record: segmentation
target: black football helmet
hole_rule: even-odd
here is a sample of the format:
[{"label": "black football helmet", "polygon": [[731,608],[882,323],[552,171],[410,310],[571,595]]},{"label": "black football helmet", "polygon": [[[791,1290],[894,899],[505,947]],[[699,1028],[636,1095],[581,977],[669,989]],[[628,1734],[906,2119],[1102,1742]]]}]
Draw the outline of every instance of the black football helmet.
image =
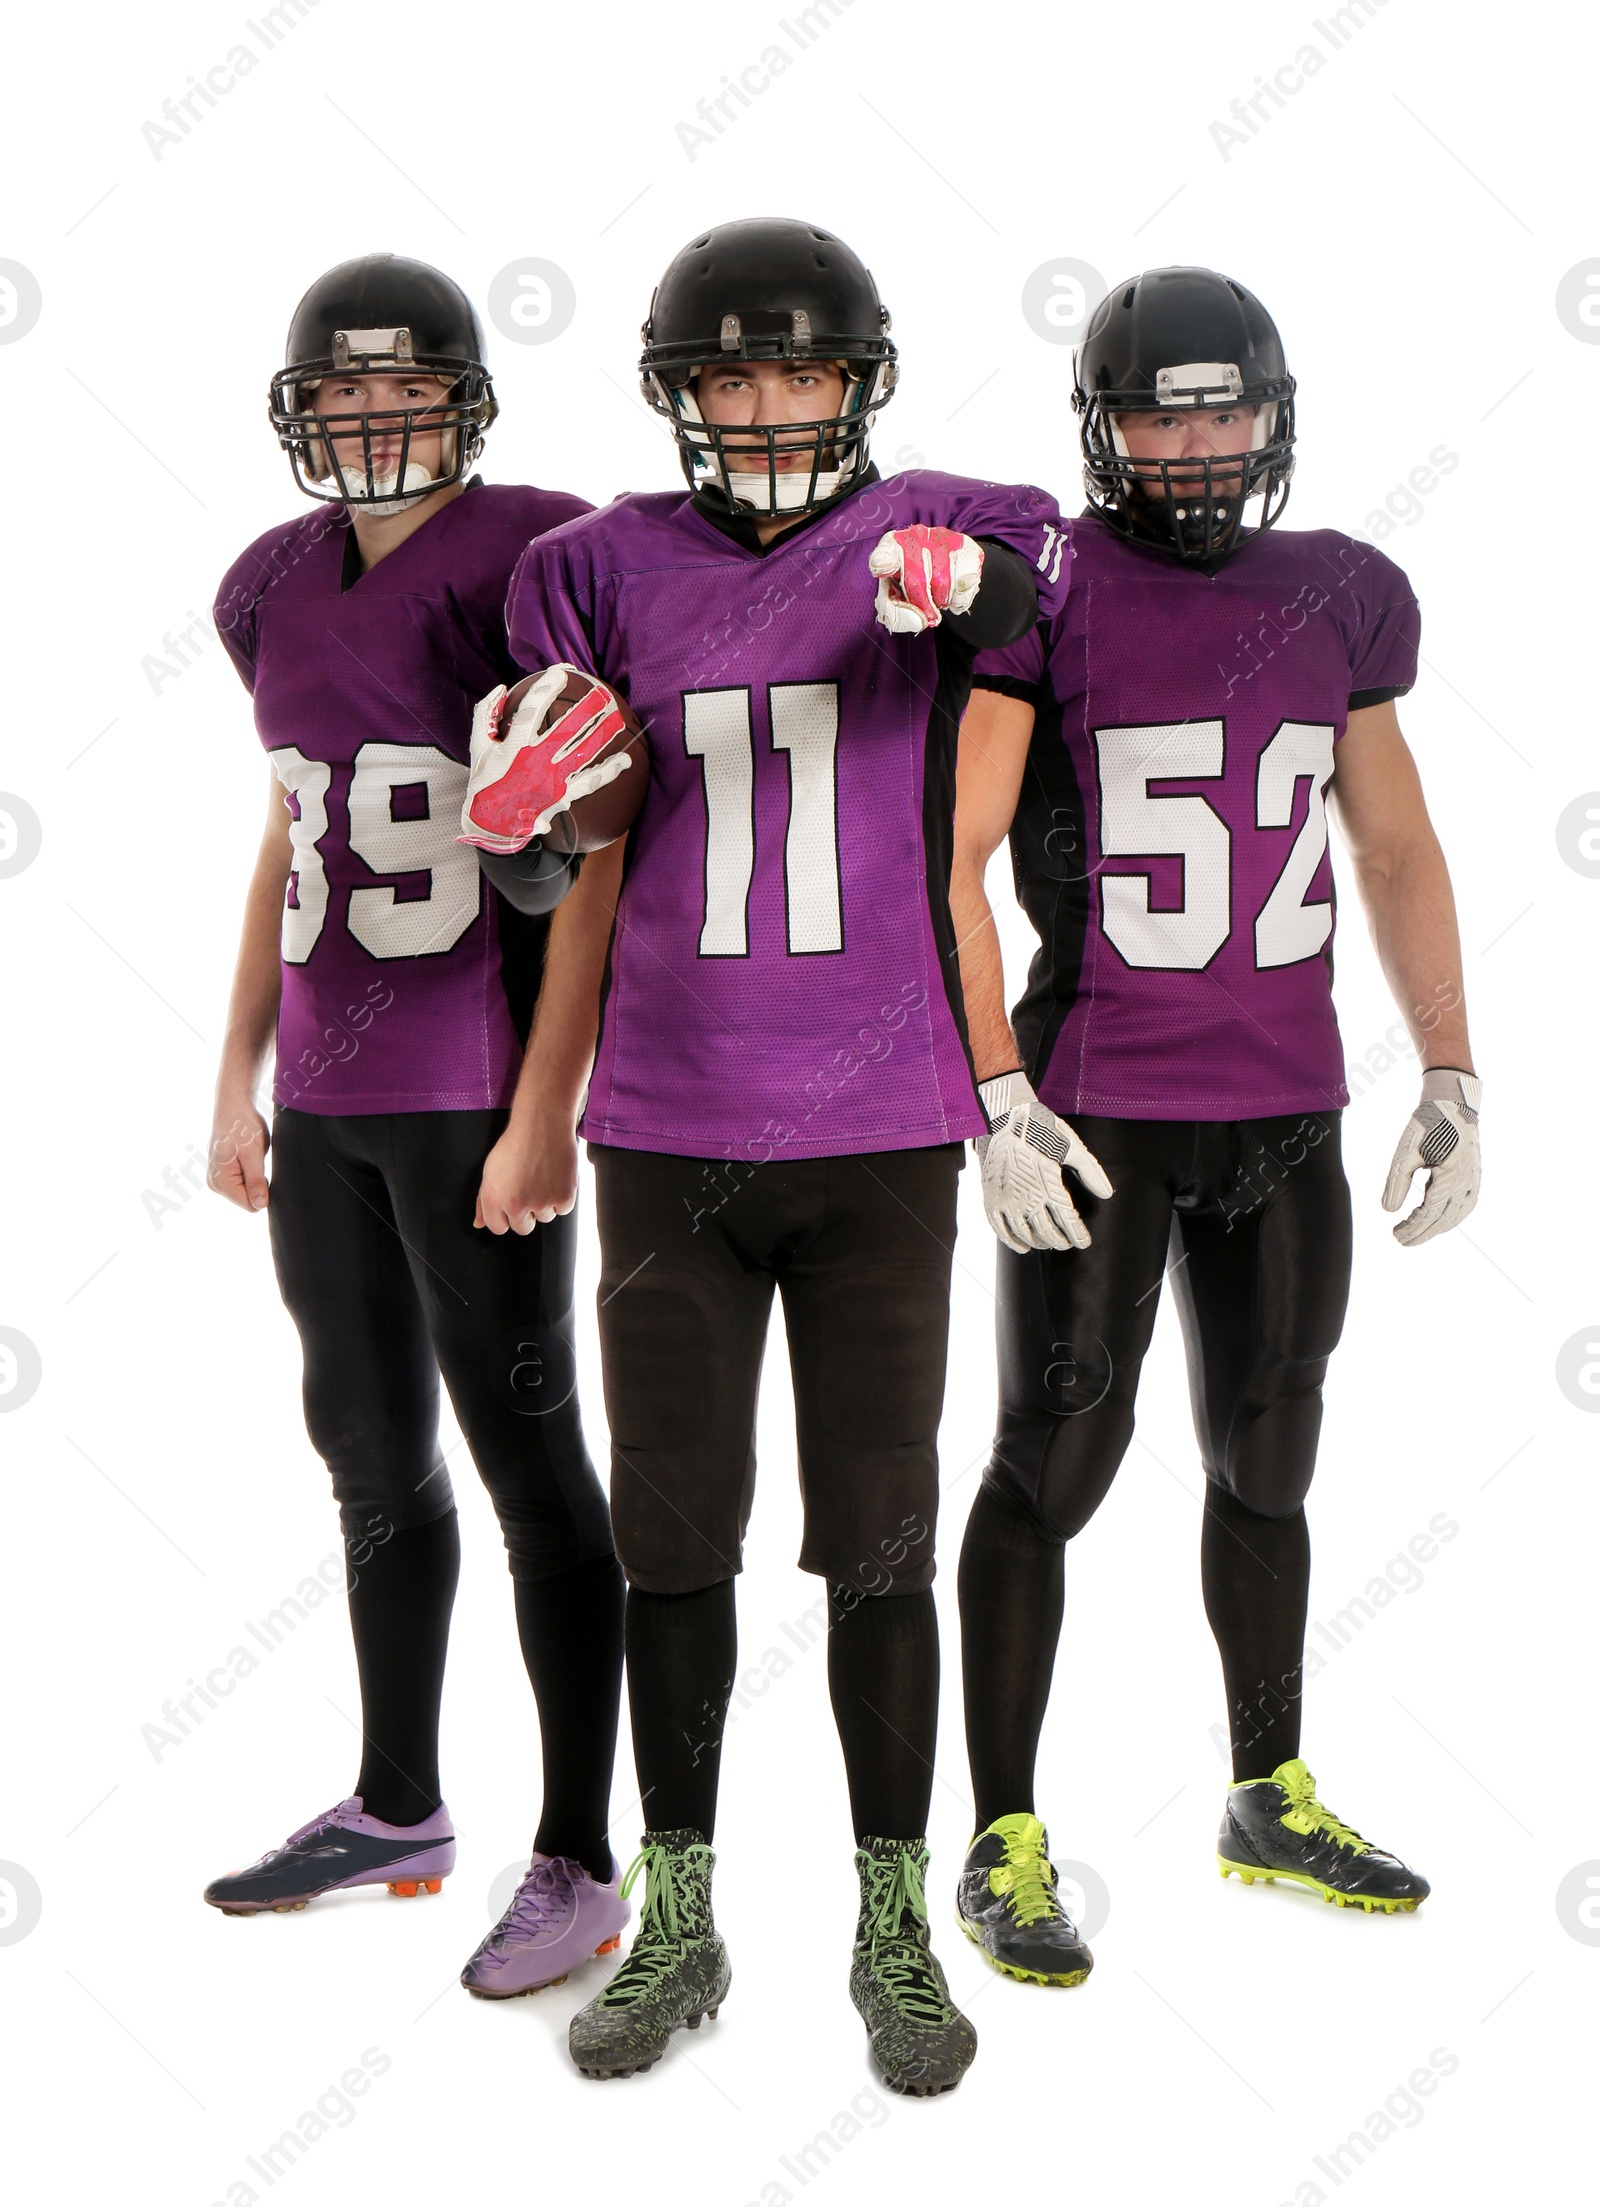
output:
[{"label": "black football helmet", "polygon": [[[1243,541],[1245,513],[1252,500],[1261,499],[1258,529],[1271,528],[1285,509],[1294,462],[1294,390],[1278,330],[1260,302],[1239,284],[1207,268],[1167,266],[1116,285],[1095,310],[1075,357],[1074,409],[1079,413],[1086,489],[1092,509],[1120,533],[1156,545],[1189,564],[1224,558]],[[1247,454],[1168,462],[1130,457],[1117,417],[1131,411],[1166,412],[1186,407],[1219,408],[1231,403],[1256,409],[1254,443]]]},{"label": "black football helmet", "polygon": [[[485,360],[482,330],[469,299],[453,281],[427,264],[391,254],[372,254],[338,265],[316,281],[295,310],[288,336],[285,367],[271,379],[269,415],[301,490],[318,499],[390,513],[466,475],[498,410]],[[406,373],[412,370],[445,379],[449,388],[429,406],[413,410],[319,416],[309,402],[319,382],[332,374]],[[412,436],[442,430],[440,474],[428,476],[410,458]],[[392,480],[373,474],[373,439],[400,432],[400,454]],[[338,432],[337,466],[326,431]]]},{"label": "black football helmet", "polygon": [[[751,218],[720,225],[702,234],[675,257],[657,286],[642,331],[641,388],[651,407],[670,421],[690,488],[743,514],[767,518],[813,513],[849,493],[866,470],[872,420],[896,387],[897,367],[888,314],[867,268],[839,238],[816,226],[786,218]],[[843,364],[847,383],[841,413],[814,423],[733,429],[704,421],[695,396],[695,378],[703,365],[732,360],[812,360]],[[777,457],[810,448],[811,469],[779,472]]]}]

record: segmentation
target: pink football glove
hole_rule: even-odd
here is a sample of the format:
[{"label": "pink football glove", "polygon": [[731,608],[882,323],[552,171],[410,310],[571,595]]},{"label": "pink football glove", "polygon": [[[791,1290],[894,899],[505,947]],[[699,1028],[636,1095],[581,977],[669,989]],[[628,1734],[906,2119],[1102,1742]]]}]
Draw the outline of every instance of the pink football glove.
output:
[{"label": "pink football glove", "polygon": [[916,524],[884,534],[869,557],[869,572],[879,578],[875,617],[891,634],[917,634],[939,625],[943,613],[965,614],[977,595],[982,575],[983,547],[975,540],[956,531],[930,525]]},{"label": "pink football glove", "polygon": [[[507,728],[501,726],[508,691],[502,684],[476,705],[472,727],[469,781],[459,840],[493,852],[515,853],[548,830],[552,820],[578,800],[609,784],[633,763],[626,748],[601,759],[598,754],[628,727],[624,709],[614,692],[597,678],[562,662],[540,673],[518,705]],[[563,690],[573,681],[584,685],[581,695],[558,705]],[[551,726],[541,726],[554,708]]]}]

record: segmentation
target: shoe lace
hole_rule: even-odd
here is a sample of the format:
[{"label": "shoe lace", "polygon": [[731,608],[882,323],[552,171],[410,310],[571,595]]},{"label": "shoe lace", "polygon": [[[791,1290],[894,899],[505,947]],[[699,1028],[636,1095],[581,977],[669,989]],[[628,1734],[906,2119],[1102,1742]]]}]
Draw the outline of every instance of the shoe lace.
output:
[{"label": "shoe lace", "polygon": [[1055,1889],[1055,1872],[1045,1853],[1043,1827],[1033,1824],[1005,1835],[1005,1860],[990,1873],[990,1887],[997,1895],[1010,1894],[1013,1916],[1019,1925],[1027,1926],[1043,1920],[1064,1919],[1065,1914]]},{"label": "shoe lace", "polygon": [[915,2023],[933,2025],[948,2022],[951,2008],[938,1980],[926,1941],[928,1920],[921,1860],[910,1847],[900,1848],[891,1864],[872,1857],[871,1886],[867,1907],[866,1936],[873,1973],[901,2012]]},{"label": "shoe lace", "polygon": [[554,1928],[565,1919],[573,1890],[573,1882],[569,1865],[559,1857],[548,1861],[534,1863],[520,1884],[510,1908],[498,1927],[498,1936],[502,1938],[532,1938],[547,1928]]},{"label": "shoe lace", "polygon": [[644,1846],[629,1867],[621,1886],[621,1896],[626,1899],[642,1873],[646,1880],[646,1898],[641,1908],[639,1929],[629,1955],[600,1999],[608,2006],[627,2006],[645,1998],[676,1968],[685,1942],[698,1934],[698,1909],[693,1888],[698,1876],[707,1873],[713,1859],[711,1847],[701,1842],[677,1849],[654,1843]]},{"label": "shoe lace", "polygon": [[1280,1820],[1287,1828],[1305,1837],[1319,1832],[1337,1845],[1356,1853],[1372,1851],[1372,1844],[1328,1810],[1316,1795],[1314,1778],[1304,1764],[1291,1766],[1288,1776],[1281,1780],[1289,1805]]},{"label": "shoe lace", "polygon": [[352,1813],[347,1800],[334,1805],[291,1834],[279,1849],[272,1849],[260,1859],[264,1862],[271,1860],[274,1855],[288,1850],[329,1830],[348,1828]]}]

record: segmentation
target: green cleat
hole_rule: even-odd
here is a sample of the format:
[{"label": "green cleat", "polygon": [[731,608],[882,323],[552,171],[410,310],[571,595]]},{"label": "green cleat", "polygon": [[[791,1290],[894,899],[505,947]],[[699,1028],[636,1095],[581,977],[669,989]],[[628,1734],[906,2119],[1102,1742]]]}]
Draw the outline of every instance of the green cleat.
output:
[{"label": "green cleat", "polygon": [[729,1988],[731,1975],[726,1948],[713,1923],[710,1883],[716,1855],[696,1830],[646,1833],[620,1890],[626,1898],[642,1869],[648,1893],[630,1954],[605,1989],[570,2020],[568,2049],[582,2075],[599,2078],[625,2076],[647,2070],[666,2052],[671,2033],[680,2026],[697,2029],[703,2017],[715,2018]]},{"label": "green cleat", "polygon": [[1429,1894],[1429,1881],[1340,1821],[1317,1799],[1313,1777],[1302,1760],[1282,1763],[1269,1779],[1245,1781],[1232,1786],[1218,1839],[1218,1865],[1223,1878],[1236,1873],[1246,1882],[1284,1880],[1306,1886],[1334,1904],[1387,1913],[1414,1911]]},{"label": "green cleat", "polygon": [[855,1856],[861,1891],[861,1905],[850,1976],[850,1995],[866,2026],[872,2058],[888,2088],[912,2096],[930,2096],[955,2088],[976,2054],[977,2036],[969,2021],[952,2003],[941,1967],[931,1951],[924,1882],[929,1857],[924,1840],[906,1841],[867,1836]]},{"label": "green cleat", "polygon": [[971,1842],[956,1895],[959,1925],[995,1969],[1016,1979],[1046,1985],[1070,1986],[1084,1981],[1093,1966],[1093,1957],[1059,1899],[1056,1873],[1048,1855],[1048,1836],[1042,1822],[1031,1813],[1015,1813],[998,1818]]}]

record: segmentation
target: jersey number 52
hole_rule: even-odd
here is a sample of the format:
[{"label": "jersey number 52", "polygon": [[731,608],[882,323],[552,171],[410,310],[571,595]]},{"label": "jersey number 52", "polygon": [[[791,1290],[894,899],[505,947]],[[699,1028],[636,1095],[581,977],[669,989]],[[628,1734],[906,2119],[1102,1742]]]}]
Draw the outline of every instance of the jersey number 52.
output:
[{"label": "jersey number 52", "polygon": [[[1100,843],[1103,858],[1177,856],[1183,861],[1183,902],[1174,910],[1152,909],[1150,874],[1101,874],[1102,930],[1127,964],[1142,969],[1201,970],[1227,942],[1233,925],[1230,827],[1203,795],[1188,793],[1151,794],[1151,782],[1222,778],[1226,727],[1219,720],[1094,730],[1100,786]],[[1331,901],[1303,902],[1328,845],[1325,791],[1334,769],[1334,727],[1285,720],[1260,755],[1256,775],[1255,826],[1282,830],[1291,824],[1297,784],[1310,783],[1307,815],[1254,925],[1254,963],[1259,970],[1290,965],[1320,954],[1333,929]]]}]

